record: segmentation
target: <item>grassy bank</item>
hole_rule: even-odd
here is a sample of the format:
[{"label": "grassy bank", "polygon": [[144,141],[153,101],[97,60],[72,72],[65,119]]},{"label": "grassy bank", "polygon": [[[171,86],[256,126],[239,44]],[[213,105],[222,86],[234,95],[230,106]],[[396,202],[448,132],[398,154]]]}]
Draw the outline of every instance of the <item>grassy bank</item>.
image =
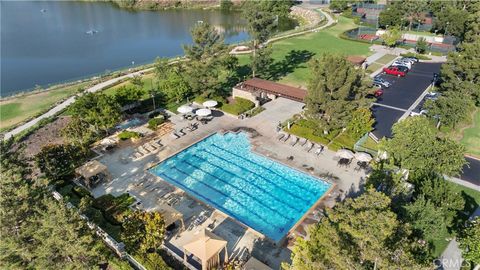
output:
[{"label": "grassy bank", "polygon": [[[273,51],[272,56],[276,63],[275,66],[277,66],[275,71],[280,76],[276,79],[281,82],[295,86],[305,86],[309,78],[309,71],[307,63],[311,57],[319,56],[325,53],[336,53],[348,55],[354,55],[367,56],[371,54],[369,48],[371,44],[356,42],[340,38],[340,34],[347,30],[357,27],[352,19],[347,18],[340,16],[337,24],[326,29],[296,37],[289,38],[272,43],[272,47]],[[239,55],[239,64],[246,64],[250,62],[250,55]]]},{"label": "grassy bank", "polygon": [[466,153],[477,157],[480,158],[480,109],[477,108],[477,109],[474,116],[473,122],[471,126],[463,130],[463,136],[461,140],[460,141],[466,148]]},{"label": "grassy bank", "polygon": [[53,89],[19,96],[6,99],[0,101],[0,131],[6,130],[26,120],[46,111],[56,103],[77,93],[79,89],[86,87],[91,82],[82,82],[80,83],[74,84],[63,87],[57,87]]}]

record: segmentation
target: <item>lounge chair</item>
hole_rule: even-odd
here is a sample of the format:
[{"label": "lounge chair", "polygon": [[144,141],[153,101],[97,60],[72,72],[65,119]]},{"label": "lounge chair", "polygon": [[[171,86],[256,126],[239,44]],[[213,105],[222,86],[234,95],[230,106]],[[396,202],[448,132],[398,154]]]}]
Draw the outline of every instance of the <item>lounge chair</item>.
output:
[{"label": "lounge chair", "polygon": [[281,140],[282,142],[286,142],[290,137],[290,134],[286,134],[286,136],[282,139]]},{"label": "lounge chair", "polygon": [[161,144],[161,140],[159,139],[160,140],[155,140],[152,144],[158,147],[158,148],[162,148],[163,146],[163,144]]},{"label": "lounge chair", "polygon": [[304,149],[306,152],[310,152],[314,146],[314,143],[310,142],[308,142],[304,148]]},{"label": "lounge chair", "polygon": [[298,143],[300,146],[303,146],[309,141],[305,138],[301,138]]},{"label": "lounge chair", "polygon": [[141,158],[142,156],[143,158],[143,154],[137,151],[136,150],[133,154],[133,157],[137,159]]},{"label": "lounge chair", "polygon": [[150,143],[146,143],[148,144],[144,144],[144,147],[152,152],[156,150],[157,150],[157,146],[156,148],[153,144]]},{"label": "lounge chair", "polygon": [[181,137],[175,132],[172,132],[170,135],[172,138],[177,139]]},{"label": "lounge chair", "polygon": [[177,134],[179,134],[180,136],[184,136],[187,134],[182,130],[184,129],[180,129]]},{"label": "lounge chair", "polygon": [[286,134],[284,133],[279,133],[279,135],[277,135],[277,140],[280,140],[286,136]]},{"label": "lounge chair", "polygon": [[293,146],[299,141],[299,138],[295,136],[293,136],[291,140],[290,145]]}]

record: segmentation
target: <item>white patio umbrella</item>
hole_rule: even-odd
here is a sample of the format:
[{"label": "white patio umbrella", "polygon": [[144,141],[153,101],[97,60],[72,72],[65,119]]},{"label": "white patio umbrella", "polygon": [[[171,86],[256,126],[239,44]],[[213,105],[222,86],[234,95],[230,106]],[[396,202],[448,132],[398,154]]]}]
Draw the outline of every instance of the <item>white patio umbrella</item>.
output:
[{"label": "white patio umbrella", "polygon": [[379,152],[378,150],[378,156],[377,154],[378,159],[383,160],[389,159],[388,158],[388,153],[385,151],[380,150]]},{"label": "white patio umbrella", "polygon": [[372,160],[372,156],[369,154],[365,152],[359,152],[355,153],[355,159],[356,159],[361,162],[370,162]]},{"label": "white patio umbrella", "polygon": [[178,106],[177,111],[180,113],[184,114],[189,113],[193,111],[193,108],[191,106],[185,105],[183,105],[179,107]]},{"label": "white patio umbrella", "polygon": [[341,158],[350,159],[351,159],[355,156],[353,152],[349,150],[345,149],[340,149],[337,153],[336,155]]},{"label": "white patio umbrella", "polygon": [[204,117],[210,115],[211,115],[211,110],[209,109],[199,109],[195,112],[197,116]]},{"label": "white patio umbrella", "polygon": [[202,105],[207,108],[209,108],[217,106],[218,102],[214,100],[207,100],[209,101],[205,101]]}]

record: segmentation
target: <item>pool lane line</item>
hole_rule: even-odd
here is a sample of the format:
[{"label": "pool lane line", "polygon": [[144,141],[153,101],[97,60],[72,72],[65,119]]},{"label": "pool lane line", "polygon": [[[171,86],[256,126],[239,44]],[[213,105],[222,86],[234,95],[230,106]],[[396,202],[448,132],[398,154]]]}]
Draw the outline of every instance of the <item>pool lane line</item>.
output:
[{"label": "pool lane line", "polygon": [[[175,170],[183,174],[187,177],[191,177],[195,179],[196,181],[197,182],[220,194],[222,194],[225,198],[229,198],[237,204],[239,205],[246,210],[254,215],[266,224],[271,224],[274,228],[275,226],[276,225],[266,220],[262,217],[248,208],[247,206],[224,193],[224,192],[220,191],[209,185],[197,179],[191,175],[186,173],[182,171],[176,167]],[[215,205],[219,208],[221,208],[227,210],[227,212],[231,212],[231,210],[229,210],[221,206],[215,202],[200,194],[191,189],[175,180],[172,180],[175,182],[189,190],[203,198],[207,201]],[[172,178],[167,175],[163,173],[167,178],[172,179]],[[234,216],[238,219],[235,214]]]},{"label": "pool lane line", "polygon": [[[212,173],[205,171],[201,168],[185,160],[182,162],[185,163],[196,169],[197,169],[217,180],[226,184],[233,188],[234,190],[238,190],[239,192],[244,194],[247,198],[251,198],[255,201],[259,203],[259,205],[268,209],[274,213],[282,217],[287,220],[294,219],[292,218],[284,215],[275,209],[274,209],[267,205],[263,204],[263,202],[256,198],[251,196],[243,190],[238,188],[224,180],[221,179],[212,174]],[[198,178],[191,175],[189,175],[193,178]],[[227,196],[231,199],[233,197]],[[221,194],[225,194],[221,191],[218,191],[223,193]],[[198,180],[196,181],[200,181],[202,180]],[[215,190],[219,190],[217,189],[215,188]]]},{"label": "pool lane line", "polygon": [[[202,160],[205,160],[205,162],[212,166],[221,170],[230,175],[234,178],[240,179],[241,181],[246,183],[250,183],[258,189],[262,191],[265,193],[275,201],[277,201],[291,209],[297,212],[303,212],[303,209],[297,209],[292,206],[288,204],[284,201],[270,194],[269,190],[266,190],[266,189],[248,181],[243,177],[238,175],[223,168],[219,166],[213,164],[208,161],[207,159],[194,154],[194,156]],[[306,203],[310,204],[310,201],[306,201],[302,199]],[[235,187],[236,189],[240,189],[240,191],[242,187]],[[203,171],[205,171],[201,168],[198,168]],[[250,194],[247,196],[252,197]],[[219,177],[214,176],[217,178]]]},{"label": "pool lane line", "polygon": [[[229,151],[223,148],[221,148],[215,145],[211,145],[230,154],[238,157],[256,166],[263,168],[267,171],[282,178],[284,178],[283,176],[276,172],[265,166],[254,162]],[[271,163],[272,166],[276,163],[286,167],[295,171],[296,172],[306,175],[308,177],[313,177],[301,171],[297,170],[278,162],[278,161],[270,159],[264,156],[257,155],[257,154],[252,152],[252,154],[256,155],[267,160]],[[317,195],[309,190],[308,191],[308,187],[301,187],[303,192],[305,191],[315,196],[317,196]],[[286,178],[289,182],[294,184],[298,187],[294,181],[290,179]],[[321,180],[324,182],[322,179],[318,179]]]},{"label": "pool lane line", "polygon": [[[251,173],[255,175],[259,178],[264,180],[265,182],[270,183],[275,186],[285,191],[285,193],[290,195],[293,197],[309,203],[311,202],[309,201],[308,201],[301,197],[291,192],[285,188],[266,178],[263,178],[262,176],[255,172],[244,167],[241,167],[233,163],[232,163],[225,159],[205,149],[204,148],[204,152],[210,153],[212,155],[218,158],[223,160],[228,163],[239,168],[244,169]],[[315,194],[311,194],[315,197],[318,196]]]}]

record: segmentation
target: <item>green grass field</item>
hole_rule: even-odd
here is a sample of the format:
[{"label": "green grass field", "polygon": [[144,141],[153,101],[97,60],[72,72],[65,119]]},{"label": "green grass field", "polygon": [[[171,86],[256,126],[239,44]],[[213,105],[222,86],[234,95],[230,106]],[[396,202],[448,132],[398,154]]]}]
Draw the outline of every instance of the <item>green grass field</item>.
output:
[{"label": "green grass field", "polygon": [[469,154],[480,158],[480,109],[477,109],[476,113],[475,114],[473,124],[471,127],[467,128],[463,131],[463,136],[460,142],[466,147],[466,152]]},{"label": "green grass field", "polygon": [[[356,27],[352,19],[347,18],[340,16],[336,25],[318,32],[281,40],[273,43],[272,46],[273,51],[272,56],[276,62],[277,69],[280,76],[274,79],[284,83],[296,86],[305,86],[309,78],[309,71],[307,63],[311,57],[318,57],[324,53],[335,53],[347,55],[352,55],[367,56],[371,54],[369,50],[370,44],[346,40],[339,37],[343,32]],[[240,65],[248,64],[250,60],[249,55],[242,55],[238,56]]]},{"label": "green grass field", "polygon": [[59,101],[76,93],[79,88],[86,86],[89,82],[85,82],[52,90],[34,93],[0,101],[0,130],[5,130],[34,116],[48,109]]},{"label": "green grass field", "polygon": [[[144,95],[141,99],[145,99],[149,97],[148,91],[153,88],[151,84],[155,85],[156,84],[156,80],[154,74],[155,73],[149,73],[142,76]],[[117,89],[124,86],[129,87],[133,86],[133,85],[130,80],[128,80],[113,86],[102,91],[106,94],[109,95],[114,95]]]}]

